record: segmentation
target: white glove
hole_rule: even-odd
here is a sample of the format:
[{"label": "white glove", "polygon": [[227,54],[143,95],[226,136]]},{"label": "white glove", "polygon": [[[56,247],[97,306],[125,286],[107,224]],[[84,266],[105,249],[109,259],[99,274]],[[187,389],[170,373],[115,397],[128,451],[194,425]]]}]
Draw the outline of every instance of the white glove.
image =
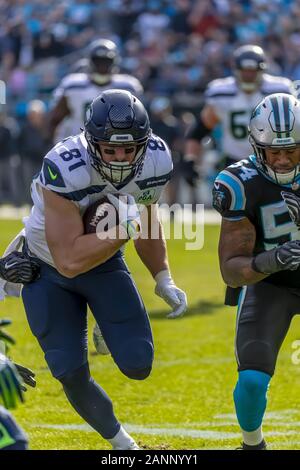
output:
[{"label": "white glove", "polygon": [[172,319],[182,316],[187,309],[187,298],[185,293],[181,289],[177,288],[168,270],[163,270],[158,273],[155,277],[156,285],[155,289],[155,293],[166,301],[167,304],[171,306],[173,311],[166,317]]},{"label": "white glove", "polygon": [[124,228],[129,239],[137,237],[141,226],[140,213],[133,196],[128,194],[119,194],[117,198],[114,194],[107,194],[107,197],[111,204],[115,207],[118,212],[119,216],[119,225]]}]

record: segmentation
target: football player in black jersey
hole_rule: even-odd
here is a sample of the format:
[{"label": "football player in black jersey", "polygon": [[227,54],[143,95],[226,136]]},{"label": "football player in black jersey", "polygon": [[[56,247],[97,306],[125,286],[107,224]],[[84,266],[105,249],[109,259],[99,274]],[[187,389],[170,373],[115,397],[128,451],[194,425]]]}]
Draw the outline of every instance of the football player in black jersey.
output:
[{"label": "football player in black jersey", "polygon": [[243,449],[266,449],[262,431],[262,422],[267,403],[266,396],[269,384],[274,372],[278,353],[289,328],[293,316],[300,312],[300,232],[295,222],[299,221],[299,207],[296,196],[300,196],[300,102],[293,96],[283,93],[276,93],[266,97],[257,105],[252,114],[249,127],[249,139],[254,151],[250,157],[228,167],[220,173],[216,179],[213,192],[214,206],[222,216],[222,222],[219,246],[220,267],[224,281],[229,286],[227,300],[232,301],[235,296],[238,306],[236,341],[236,356],[239,374],[234,393],[234,399],[237,417],[243,434]]}]

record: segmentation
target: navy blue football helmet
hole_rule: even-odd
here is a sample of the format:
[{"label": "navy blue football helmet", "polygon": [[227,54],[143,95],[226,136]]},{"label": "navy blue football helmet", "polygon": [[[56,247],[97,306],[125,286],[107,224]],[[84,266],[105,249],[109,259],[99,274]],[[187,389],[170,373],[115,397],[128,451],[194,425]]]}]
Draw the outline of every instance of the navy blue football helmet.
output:
[{"label": "navy blue football helmet", "polygon": [[[103,92],[91,103],[86,112],[86,119],[84,125],[84,130],[93,167],[106,179],[114,184],[119,184],[134,177],[143,163],[148,142],[151,132],[148,114],[141,101],[129,92],[124,90],[114,90],[110,89]],[[109,163],[103,160],[99,144],[107,144],[113,146],[127,146],[132,145],[136,146],[135,154],[133,159],[130,163],[113,161]]]},{"label": "navy blue football helmet", "polygon": [[119,61],[119,53],[116,45],[113,41],[106,39],[95,40],[90,46],[89,51],[89,70],[92,80],[100,84],[103,84],[110,81],[112,73],[117,72],[117,65]]},{"label": "navy blue football helmet", "polygon": [[262,74],[266,68],[266,59],[265,54],[262,48],[256,45],[244,45],[235,50],[233,57],[233,64],[235,75],[240,86],[243,91],[250,93],[256,90],[259,86],[262,78]]}]

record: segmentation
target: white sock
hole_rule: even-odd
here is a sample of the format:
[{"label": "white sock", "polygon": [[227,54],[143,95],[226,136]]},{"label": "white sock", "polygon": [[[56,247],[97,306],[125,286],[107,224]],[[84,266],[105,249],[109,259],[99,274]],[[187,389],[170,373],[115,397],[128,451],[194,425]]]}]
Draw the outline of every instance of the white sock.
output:
[{"label": "white sock", "polygon": [[261,426],[254,431],[250,432],[243,431],[242,429],[243,440],[246,445],[253,445],[251,446],[257,445],[261,443],[263,439],[262,426]]},{"label": "white sock", "polygon": [[122,426],[118,432],[112,439],[108,439],[108,440],[111,444],[113,448],[119,448],[124,449],[129,448],[132,443],[134,443],[134,439],[128,434]]}]

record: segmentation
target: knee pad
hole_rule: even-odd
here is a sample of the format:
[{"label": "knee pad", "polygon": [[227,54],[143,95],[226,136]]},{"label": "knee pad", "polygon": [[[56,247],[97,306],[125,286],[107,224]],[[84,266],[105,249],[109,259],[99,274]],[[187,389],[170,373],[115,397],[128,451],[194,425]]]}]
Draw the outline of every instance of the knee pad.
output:
[{"label": "knee pad", "polygon": [[268,342],[260,341],[249,341],[245,343],[242,347],[239,347],[237,351],[238,355],[238,359],[240,364],[239,371],[246,370],[255,370],[262,371],[271,376],[274,374],[275,367],[277,354],[272,348]]},{"label": "knee pad", "polygon": [[153,345],[148,340],[142,339],[134,339],[134,340],[126,342],[118,352],[118,358],[114,357],[114,359],[122,373],[128,377],[135,380],[143,380],[148,377],[152,369],[153,357]]},{"label": "knee pad", "polygon": [[251,397],[254,400],[261,397],[265,395],[268,389],[269,384],[271,377],[266,373],[255,370],[245,370],[238,373],[239,374],[238,384],[241,390]]},{"label": "knee pad", "polygon": [[152,369],[152,366],[149,367],[144,369],[135,370],[131,370],[121,369],[120,367],[121,372],[129,378],[135,380],[143,380],[147,378],[150,374]]}]

